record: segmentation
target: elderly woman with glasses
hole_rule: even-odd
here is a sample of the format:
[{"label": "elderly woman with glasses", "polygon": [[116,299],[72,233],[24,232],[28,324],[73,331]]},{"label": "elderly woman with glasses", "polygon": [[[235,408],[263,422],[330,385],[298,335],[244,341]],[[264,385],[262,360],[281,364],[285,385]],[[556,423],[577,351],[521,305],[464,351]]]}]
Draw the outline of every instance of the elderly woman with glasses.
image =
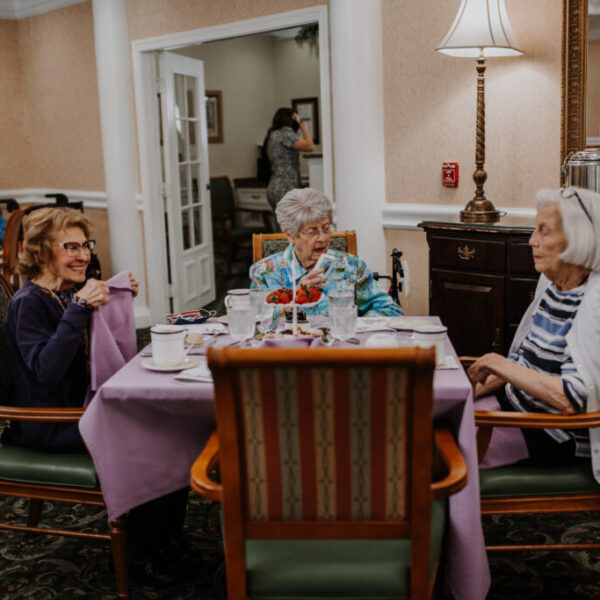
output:
[{"label": "elderly woman with glasses", "polygon": [[[86,271],[95,242],[90,238],[91,224],[88,218],[80,212],[67,208],[42,208],[31,213],[24,221],[23,253],[19,265],[19,272],[27,279],[8,304],[6,331],[13,364],[15,403],[20,406],[55,407],[83,406],[89,386],[88,328],[93,310],[109,301],[109,288],[105,282],[86,278]],[[131,574],[150,585],[171,585],[179,575],[170,563],[181,563],[182,550],[181,531],[186,508],[188,488],[184,488],[135,508],[128,515],[128,540]],[[2,443],[35,449],[60,452],[86,452],[76,423],[33,423],[15,422],[2,434]],[[133,296],[138,292],[138,282],[129,274]]]},{"label": "elderly woman with glasses", "polygon": [[[267,289],[292,288],[292,276],[295,275],[296,285],[322,288],[322,295],[316,306],[306,309],[308,313],[327,315],[328,310],[327,293],[334,289],[353,286],[359,315],[379,315],[392,316],[403,315],[402,310],[379,286],[364,261],[355,256],[329,248],[333,212],[331,202],[322,192],[309,188],[291,190],[277,203],[276,216],[280,227],[287,236],[289,245],[284,251],[265,258],[250,267],[252,287]],[[325,278],[323,268],[314,268],[319,258],[326,253],[335,259],[332,274]]]},{"label": "elderly woman with glasses", "polygon": [[[503,410],[527,412],[570,413],[598,410],[600,399],[600,195],[577,187],[558,190],[541,190],[537,195],[537,212],[534,231],[529,241],[536,270],[541,274],[534,300],[526,312],[517,331],[507,358],[495,353],[486,354],[474,362],[468,371],[478,397],[495,392]],[[539,465],[563,465],[590,460],[590,442],[586,430],[530,430],[523,430],[529,453],[528,463]]]},{"label": "elderly woman with glasses", "polygon": [[[19,271],[27,280],[10,301],[6,323],[6,331],[12,358],[15,384],[15,403],[24,406],[83,406],[88,386],[88,326],[92,310],[108,301],[108,285],[104,282],[92,279],[85,282],[86,270],[94,244],[90,237],[91,223],[81,212],[63,208],[43,208],[33,212],[24,219],[25,233]],[[56,451],[70,451],[85,450],[76,423],[35,423],[15,422],[4,433],[1,441],[31,448]]]}]

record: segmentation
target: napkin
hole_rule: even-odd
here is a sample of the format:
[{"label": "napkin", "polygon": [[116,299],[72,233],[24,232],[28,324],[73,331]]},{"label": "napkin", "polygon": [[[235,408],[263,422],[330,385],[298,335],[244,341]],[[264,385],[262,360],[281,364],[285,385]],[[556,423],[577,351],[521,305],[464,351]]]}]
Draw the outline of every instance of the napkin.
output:
[{"label": "napkin", "polygon": [[386,317],[358,317],[357,320],[355,330],[356,333],[360,333],[376,331],[390,331],[391,329],[386,322],[389,319]]},{"label": "napkin", "polygon": [[213,381],[212,375],[206,361],[202,361],[199,365],[182,371],[178,375],[174,376],[176,380],[183,381],[187,381],[205,383],[212,383]]},{"label": "napkin", "polygon": [[439,370],[448,369],[458,369],[458,365],[454,356],[450,355],[446,355],[443,362],[439,365],[436,366],[436,369],[441,369]]}]

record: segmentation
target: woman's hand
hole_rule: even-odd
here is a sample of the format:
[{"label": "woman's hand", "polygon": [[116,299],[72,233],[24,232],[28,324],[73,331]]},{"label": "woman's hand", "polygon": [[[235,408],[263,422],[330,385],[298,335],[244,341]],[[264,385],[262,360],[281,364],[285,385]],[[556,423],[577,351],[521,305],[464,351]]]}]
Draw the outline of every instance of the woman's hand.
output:
[{"label": "woman's hand", "polygon": [[93,279],[89,279],[82,288],[76,295],[79,298],[86,301],[87,307],[96,308],[108,302],[109,288],[106,282]]},{"label": "woman's hand", "polygon": [[139,289],[139,283],[133,276],[131,272],[128,273],[131,288],[132,292],[133,298],[137,297]]},{"label": "woman's hand", "polygon": [[303,285],[307,287],[317,287],[321,288],[327,280],[326,278],[322,276],[323,270],[322,268],[318,268],[310,271],[300,279],[300,285]]},{"label": "woman's hand", "polygon": [[500,372],[506,363],[510,362],[506,358],[496,353],[488,353],[477,359],[468,369],[467,373],[472,383],[477,384],[477,383],[484,384],[490,375],[496,375],[501,376]]}]

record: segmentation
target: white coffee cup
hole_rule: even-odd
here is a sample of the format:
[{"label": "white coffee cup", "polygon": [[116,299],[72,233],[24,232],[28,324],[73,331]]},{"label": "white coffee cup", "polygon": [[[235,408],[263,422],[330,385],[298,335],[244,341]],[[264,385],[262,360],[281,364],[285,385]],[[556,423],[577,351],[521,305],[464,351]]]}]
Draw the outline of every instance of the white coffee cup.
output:
[{"label": "white coffee cup", "polygon": [[434,347],[436,352],[436,363],[438,366],[444,363],[446,352],[447,327],[440,325],[431,324],[433,325],[421,325],[414,328],[414,342],[416,346],[424,348]]},{"label": "white coffee cup", "polygon": [[185,345],[186,329],[178,325],[172,325],[158,324],[150,328],[152,344],[152,355],[153,361],[156,365],[167,366],[173,366],[182,362],[185,356]]}]

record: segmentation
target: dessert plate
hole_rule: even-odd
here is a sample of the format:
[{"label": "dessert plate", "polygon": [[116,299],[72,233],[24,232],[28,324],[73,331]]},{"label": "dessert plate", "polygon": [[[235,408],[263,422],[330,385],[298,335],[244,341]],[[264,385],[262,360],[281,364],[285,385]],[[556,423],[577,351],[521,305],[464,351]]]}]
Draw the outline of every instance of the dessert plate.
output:
[{"label": "dessert plate", "polygon": [[166,372],[179,371],[197,366],[202,362],[203,358],[198,356],[194,356],[188,355],[179,363],[175,365],[160,365],[155,363],[152,358],[147,358],[141,361],[141,366],[146,369],[154,371]]}]

